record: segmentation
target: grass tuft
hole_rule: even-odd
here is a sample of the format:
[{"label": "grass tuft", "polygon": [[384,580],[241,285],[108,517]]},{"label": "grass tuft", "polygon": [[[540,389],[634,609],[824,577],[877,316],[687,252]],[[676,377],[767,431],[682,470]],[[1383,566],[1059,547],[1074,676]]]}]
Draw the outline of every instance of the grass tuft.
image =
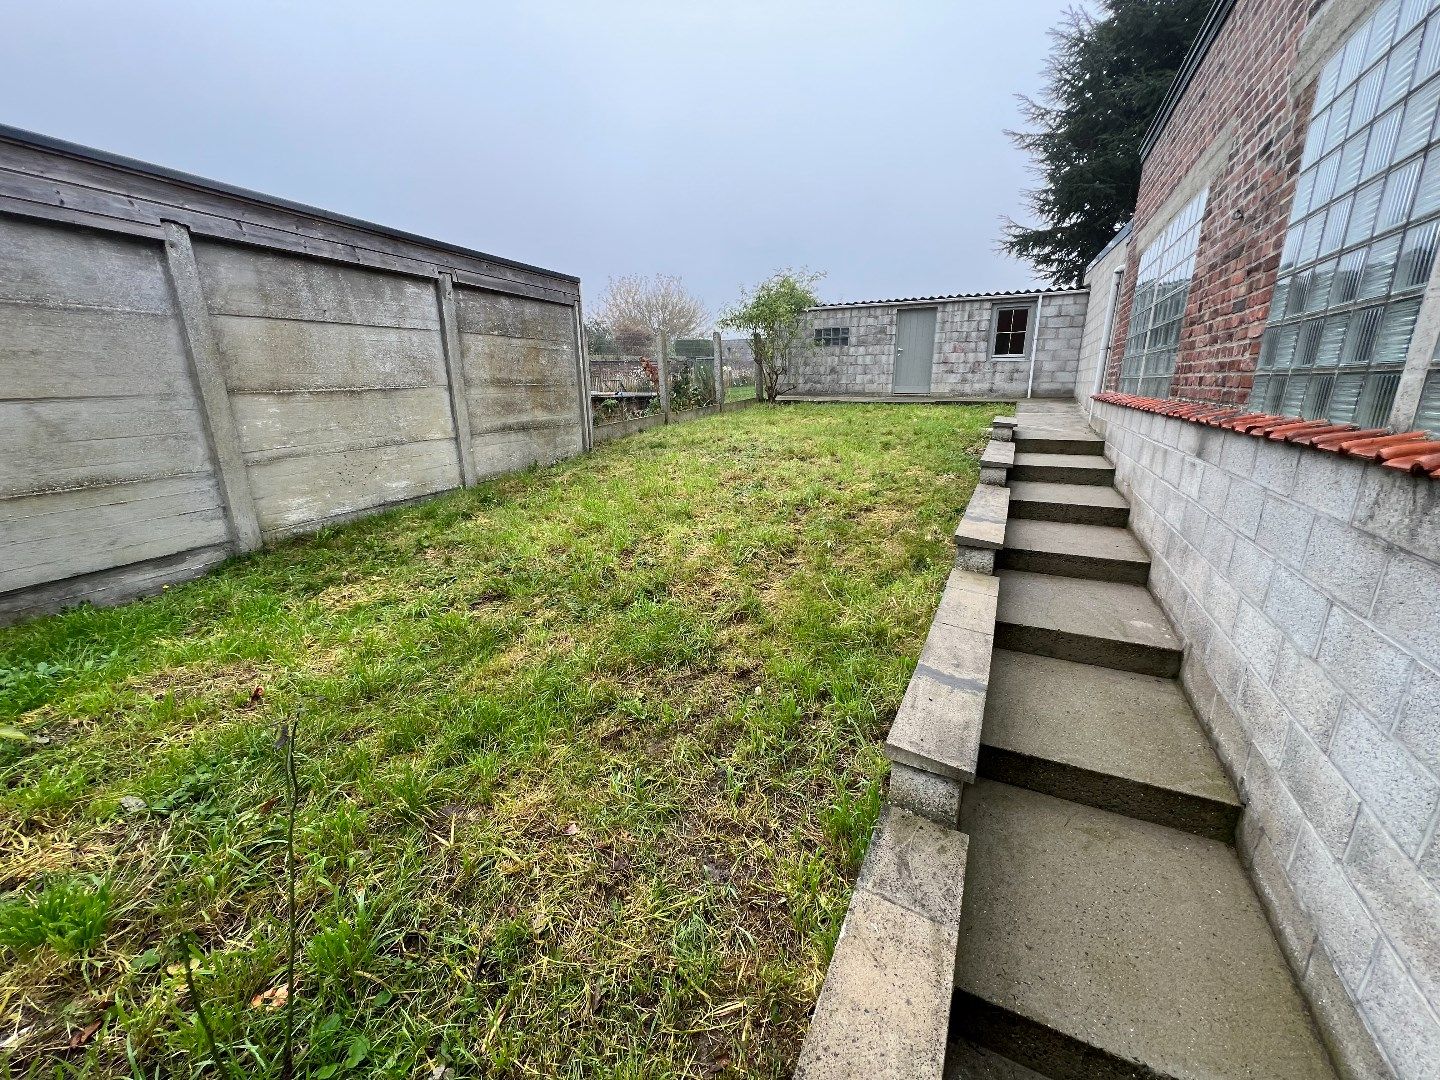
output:
[{"label": "grass tuft", "polygon": [[97,946],[104,936],[111,913],[111,897],[109,883],[93,880],[68,880],[50,883],[32,895],[13,896],[0,905],[0,947],[18,954],[29,954],[47,946],[63,957],[84,953]]}]

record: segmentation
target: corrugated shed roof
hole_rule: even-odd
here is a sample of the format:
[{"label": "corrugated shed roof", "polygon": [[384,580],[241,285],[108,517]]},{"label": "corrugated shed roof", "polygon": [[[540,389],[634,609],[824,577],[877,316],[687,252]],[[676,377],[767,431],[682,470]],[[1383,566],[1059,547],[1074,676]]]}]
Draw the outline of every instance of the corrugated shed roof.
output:
[{"label": "corrugated shed roof", "polygon": [[941,295],[868,300],[859,300],[821,304],[808,310],[821,310],[830,308],[953,301],[960,300],[983,299],[1081,293],[1088,290],[1082,289],[1043,288],[1039,289],[961,293]]}]

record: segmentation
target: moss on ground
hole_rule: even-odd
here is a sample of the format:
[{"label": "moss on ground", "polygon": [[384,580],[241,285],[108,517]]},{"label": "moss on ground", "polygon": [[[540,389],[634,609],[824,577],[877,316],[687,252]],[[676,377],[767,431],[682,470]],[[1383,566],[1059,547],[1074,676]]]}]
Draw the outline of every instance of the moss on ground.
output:
[{"label": "moss on ground", "polygon": [[993,407],[797,406],[754,408],[622,439],[590,455],[264,550],[155,598],[113,610],[80,609],[0,632],[0,1061],[43,1076],[216,1076],[186,983],[182,942],[193,941],[192,977],[234,1075],[276,1076],[283,1028],[285,779],[276,733],[294,723],[302,797],[296,824],[300,953],[294,995],[300,1075],[471,1076],[677,1077],[789,1075],[879,805],[886,766],[878,745],[911,672],[949,565],[948,533],[969,496]]}]

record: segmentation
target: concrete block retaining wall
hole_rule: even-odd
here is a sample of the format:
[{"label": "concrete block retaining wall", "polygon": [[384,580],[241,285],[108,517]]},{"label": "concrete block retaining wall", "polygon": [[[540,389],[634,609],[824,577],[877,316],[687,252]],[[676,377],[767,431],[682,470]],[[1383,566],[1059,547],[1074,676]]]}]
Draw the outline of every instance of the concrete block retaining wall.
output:
[{"label": "concrete block retaining wall", "polygon": [[1110,404],[1096,403],[1094,414],[1122,489],[1132,500],[1132,526],[1153,555],[1152,588],[1187,645],[1183,682],[1246,802],[1240,843],[1290,960],[1323,1024],[1340,1037],[1360,1019],[1386,1055],[1399,1077],[1419,1077],[1440,1058],[1440,483],[1330,454]]},{"label": "concrete block retaining wall", "polygon": [[[883,747],[891,763],[888,803],[872,836],[811,1022],[795,1074],[797,1080],[842,1080],[881,1076],[898,1080],[940,1080],[946,1061],[969,836],[958,830],[963,785],[975,782],[981,726],[989,683],[999,585],[991,562],[983,572],[966,568],[965,555],[976,543],[990,555],[1002,542],[1007,513],[1006,466],[993,465],[994,481],[978,485],[956,534],[957,568],[949,575],[917,665]],[[997,416],[988,454],[1013,453],[1012,419]]]},{"label": "concrete block retaining wall", "polygon": [[[978,399],[1024,398],[1030,388],[1030,357],[996,359],[991,357],[993,313],[996,307],[1034,305],[1034,297],[989,296],[907,306],[934,306],[937,312],[931,393]],[[795,394],[891,394],[893,387],[897,305],[857,305],[818,308],[811,312],[811,328],[850,327],[849,346],[816,346],[806,350],[797,366]],[[1070,396],[1074,391],[1087,303],[1085,292],[1044,294],[1035,349],[1034,395],[1042,397]]]},{"label": "concrete block retaining wall", "polygon": [[577,355],[578,281],[22,133],[0,132],[0,507],[0,622],[83,601],[114,602],[203,571],[227,555],[277,538],[578,452],[588,443],[588,399]]}]

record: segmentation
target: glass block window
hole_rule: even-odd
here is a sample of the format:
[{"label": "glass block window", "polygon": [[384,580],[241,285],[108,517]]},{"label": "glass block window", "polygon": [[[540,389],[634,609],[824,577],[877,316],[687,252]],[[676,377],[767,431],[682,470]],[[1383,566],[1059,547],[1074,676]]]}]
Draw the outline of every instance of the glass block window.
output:
[{"label": "glass block window", "polygon": [[814,332],[814,343],[818,346],[840,346],[849,344],[850,328],[846,327],[833,327],[817,328]]},{"label": "glass block window", "polygon": [[1161,234],[1145,249],[1140,258],[1120,379],[1120,391],[1160,398],[1168,396],[1176,364],[1180,331],[1195,265],[1198,241],[1209,191],[1202,191],[1170,221]]},{"label": "glass block window", "polygon": [[998,308],[995,313],[995,329],[992,356],[1026,356],[1026,342],[1030,310],[1027,306],[1014,308]]},{"label": "glass block window", "polygon": [[1320,73],[1289,225],[1250,402],[1258,410],[1379,427],[1388,421],[1435,252],[1440,222],[1440,108],[1440,0],[1386,0],[1342,45]]},{"label": "glass block window", "polygon": [[1440,364],[1434,364],[1424,383],[1418,411],[1413,424],[1414,428],[1428,431],[1432,435],[1440,435]]}]

